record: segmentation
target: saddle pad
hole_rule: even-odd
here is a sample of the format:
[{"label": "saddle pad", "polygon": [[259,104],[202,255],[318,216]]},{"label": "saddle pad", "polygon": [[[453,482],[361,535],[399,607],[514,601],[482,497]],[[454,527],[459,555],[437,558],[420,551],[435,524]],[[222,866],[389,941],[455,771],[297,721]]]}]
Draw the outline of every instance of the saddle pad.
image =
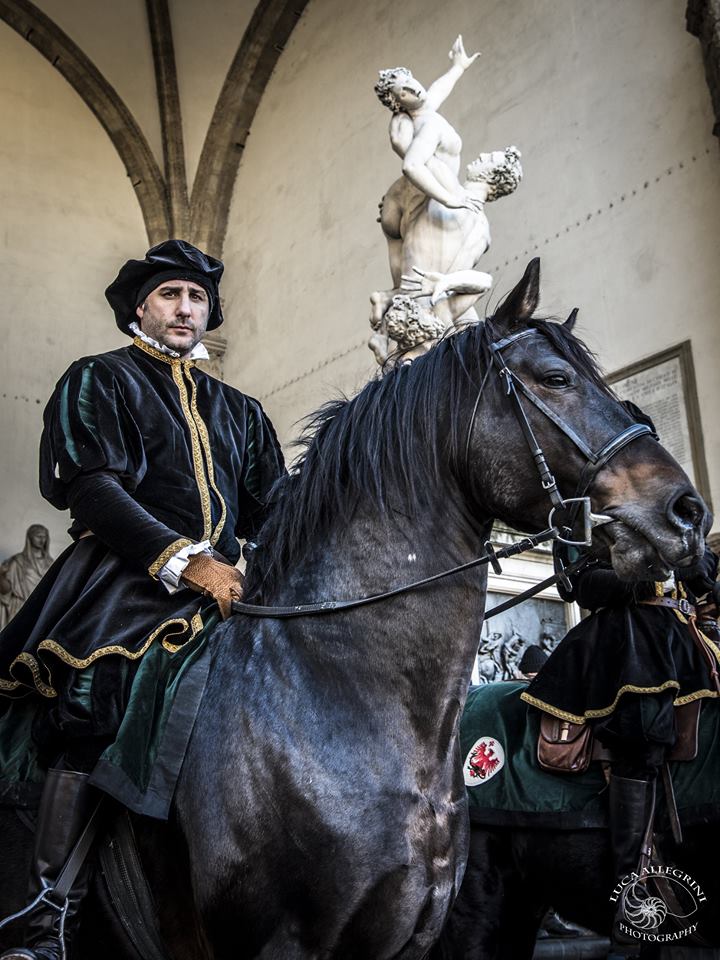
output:
[{"label": "saddle pad", "polygon": [[[546,772],[539,767],[536,756],[540,712],[522,702],[519,695],[527,686],[526,682],[505,681],[471,687],[461,721],[460,734],[463,769],[472,821],[490,825],[527,826],[560,829],[599,828],[607,825],[605,792],[606,783],[600,764],[594,761],[584,774]],[[719,709],[716,700],[706,700],[701,713],[698,757],[692,762],[670,764],[681,822],[686,825],[708,819],[716,819],[720,794],[720,750],[718,746]],[[658,814],[662,825],[663,798],[660,790]]]}]

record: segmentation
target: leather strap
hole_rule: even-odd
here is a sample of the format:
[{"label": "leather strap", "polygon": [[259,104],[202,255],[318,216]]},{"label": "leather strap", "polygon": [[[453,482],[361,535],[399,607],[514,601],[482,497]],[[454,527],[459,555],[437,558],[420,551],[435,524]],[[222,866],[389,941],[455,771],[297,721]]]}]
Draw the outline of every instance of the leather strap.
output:
[{"label": "leather strap", "polygon": [[157,913],[152,893],[139,855],[130,817],[127,810],[123,810],[113,822],[99,853],[102,870],[112,907],[127,939],[134,950],[132,954],[147,960],[168,960],[168,956],[158,925]]},{"label": "leather strap", "polygon": [[656,597],[638,601],[638,604],[660,606],[677,610],[689,617],[695,617],[696,613],[695,608],[689,601],[683,598],[677,599],[669,597]]},{"label": "leather strap", "polygon": [[665,793],[667,810],[674,841],[678,845],[682,844],[683,840],[682,830],[677,807],[672,776],[666,759],[662,767],[662,777]]},{"label": "leather strap", "polygon": [[549,528],[538,534],[530,535],[495,552],[490,544],[486,544],[486,554],[468,562],[423,579],[409,583],[385,592],[351,600],[333,600],[290,606],[266,606],[238,601],[232,601],[232,612],[236,614],[240,613],[255,617],[285,619],[309,615],[331,614],[358,608],[401,595],[451,576],[492,562],[493,566],[500,559],[508,558],[531,549],[541,543],[557,539],[557,529]]},{"label": "leather strap", "polygon": [[99,829],[100,815],[105,799],[101,796],[56,881],[46,892],[57,903],[63,904],[67,898],[82,866],[91,848]]}]

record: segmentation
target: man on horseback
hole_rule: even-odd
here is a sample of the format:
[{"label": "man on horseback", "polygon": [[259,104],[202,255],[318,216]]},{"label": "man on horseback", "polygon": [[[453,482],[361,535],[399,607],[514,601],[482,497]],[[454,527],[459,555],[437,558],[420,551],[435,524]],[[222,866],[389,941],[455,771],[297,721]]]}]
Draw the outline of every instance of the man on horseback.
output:
[{"label": "man on horseback", "polygon": [[[94,786],[102,788],[139,813],[165,817],[205,681],[201,670],[185,676],[177,665],[202,637],[242,594],[238,539],[253,537],[263,522],[270,490],[285,468],[275,432],[258,402],[197,369],[195,360],[208,358],[201,338],[224,321],[218,291],[224,264],[182,240],[168,240],[152,248],[143,260],[129,260],[105,293],[120,329],[134,339],[130,346],[75,362],[60,380],[46,408],[40,454],[41,494],[60,510],[71,509],[73,543],[53,565],[19,613],[0,634],[0,746],[3,782],[31,779],[21,774],[31,761],[46,774],[39,810],[30,893],[37,905],[30,915],[24,947],[4,952],[2,960],[57,960],[64,955],[62,924],[68,936],[88,882],[81,871],[63,903],[54,902],[52,889],[88,818]],[[137,789],[108,758],[131,697],[147,697],[149,707],[170,678],[183,676],[172,702],[171,736],[160,741],[146,789]],[[26,730],[27,754],[18,757],[17,730]]]},{"label": "man on horseback", "polygon": [[[698,628],[697,611],[698,601],[714,591],[719,559],[707,546],[703,555],[690,566],[679,568],[666,580],[630,583],[619,579],[608,562],[592,561],[569,578],[570,588],[558,586],[562,598],[591,612],[567,634],[520,698],[569,724],[589,724],[610,761],[608,811],[615,878],[624,878],[638,869],[642,858],[650,855],[643,838],[651,836],[656,784],[664,764],[678,737],[677,708],[720,696],[720,649]],[[624,404],[638,421],[647,424],[655,431],[652,421],[633,404]]]}]

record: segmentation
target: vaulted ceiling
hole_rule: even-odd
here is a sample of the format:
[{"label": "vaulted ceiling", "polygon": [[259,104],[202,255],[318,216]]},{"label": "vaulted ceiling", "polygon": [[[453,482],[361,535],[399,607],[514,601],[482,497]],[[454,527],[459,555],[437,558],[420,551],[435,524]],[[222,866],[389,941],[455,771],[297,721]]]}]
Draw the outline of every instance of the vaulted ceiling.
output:
[{"label": "vaulted ceiling", "polygon": [[219,257],[222,251],[233,188],[252,122],[270,75],[309,0],[235,0],[123,0],[43,0],[37,5],[27,0],[0,0],[0,18],[16,31],[57,69],[102,124],[125,166],[140,205],[150,244],[172,236],[182,236]]}]

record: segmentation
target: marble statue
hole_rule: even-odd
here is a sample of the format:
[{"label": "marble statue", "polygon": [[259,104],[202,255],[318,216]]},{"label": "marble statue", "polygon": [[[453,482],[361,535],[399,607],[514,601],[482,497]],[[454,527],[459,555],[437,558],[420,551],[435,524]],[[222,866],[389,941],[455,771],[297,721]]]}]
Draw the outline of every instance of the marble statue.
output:
[{"label": "marble statue", "polygon": [[0,564],[0,630],[15,615],[53,562],[49,552],[49,532],[45,526],[33,523],[27,530],[24,550]]},{"label": "marble statue", "polygon": [[460,35],[448,54],[453,66],[426,90],[404,66],[381,71],[375,89],[380,101],[391,110],[390,139],[394,151],[403,159],[402,176],[391,185],[380,205],[380,223],[388,244],[392,289],[372,293],[370,322],[376,332],[368,342],[381,365],[395,349],[404,351],[404,358],[428,348],[453,325],[478,320],[472,305],[490,288],[493,278],[476,267],[491,242],[484,204],[513,192],[521,178],[520,153],[514,145],[503,151],[482,154],[467,167],[465,181],[459,182],[461,139],[452,126],[437,112],[459,79],[480,54],[466,55]]}]

